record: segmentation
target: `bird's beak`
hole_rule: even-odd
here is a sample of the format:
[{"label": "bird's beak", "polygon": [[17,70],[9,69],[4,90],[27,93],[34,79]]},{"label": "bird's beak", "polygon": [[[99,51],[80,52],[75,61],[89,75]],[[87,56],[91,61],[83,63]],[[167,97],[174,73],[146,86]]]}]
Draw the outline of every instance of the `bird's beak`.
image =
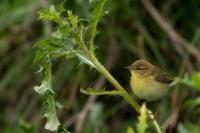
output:
[{"label": "bird's beak", "polygon": [[131,70],[131,66],[126,66],[125,69]]}]

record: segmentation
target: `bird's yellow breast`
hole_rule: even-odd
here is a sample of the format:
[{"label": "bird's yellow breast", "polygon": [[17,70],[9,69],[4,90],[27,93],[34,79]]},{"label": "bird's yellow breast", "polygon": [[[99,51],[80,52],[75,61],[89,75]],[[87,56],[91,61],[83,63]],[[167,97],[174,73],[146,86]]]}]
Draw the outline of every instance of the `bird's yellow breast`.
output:
[{"label": "bird's yellow breast", "polygon": [[156,82],[153,76],[142,76],[136,73],[132,72],[131,82],[130,80],[131,87],[135,95],[142,99],[147,99],[145,100],[151,101],[156,100],[162,97],[168,90],[168,85],[166,84],[161,83],[157,81]]}]

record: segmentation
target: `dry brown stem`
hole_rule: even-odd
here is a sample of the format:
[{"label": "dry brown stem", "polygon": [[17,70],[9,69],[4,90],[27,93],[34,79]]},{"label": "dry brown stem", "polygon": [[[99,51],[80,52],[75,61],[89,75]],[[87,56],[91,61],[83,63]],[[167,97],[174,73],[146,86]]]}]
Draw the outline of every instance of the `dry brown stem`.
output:
[{"label": "dry brown stem", "polygon": [[200,61],[200,51],[191,45],[191,43],[190,43],[186,40],[179,34],[176,31],[169,23],[170,22],[166,22],[168,21],[164,19],[158,11],[153,5],[150,0],[142,0],[142,2],[144,6],[148,12],[152,17],[160,26],[168,35],[170,39],[171,39],[173,43],[177,45],[174,45],[174,46],[179,54],[182,55],[184,55],[186,50],[187,51],[190,52],[196,59],[199,63]]}]

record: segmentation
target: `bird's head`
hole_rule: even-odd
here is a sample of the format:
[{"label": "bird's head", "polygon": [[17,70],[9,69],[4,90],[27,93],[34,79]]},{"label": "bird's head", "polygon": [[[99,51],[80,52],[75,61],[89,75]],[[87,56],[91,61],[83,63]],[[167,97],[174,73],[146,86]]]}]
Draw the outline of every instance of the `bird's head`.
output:
[{"label": "bird's head", "polygon": [[132,74],[138,74],[142,76],[144,76],[148,74],[150,74],[148,73],[152,70],[153,66],[152,64],[147,61],[143,59],[139,59],[141,60],[136,60],[135,63],[134,61],[132,65],[127,67],[130,71]]}]

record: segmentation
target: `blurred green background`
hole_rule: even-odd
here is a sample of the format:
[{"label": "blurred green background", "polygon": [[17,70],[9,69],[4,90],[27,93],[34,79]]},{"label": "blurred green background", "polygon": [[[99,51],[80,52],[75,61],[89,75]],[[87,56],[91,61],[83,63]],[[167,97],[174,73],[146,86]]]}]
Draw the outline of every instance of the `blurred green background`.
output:
[{"label": "blurred green background", "polygon": [[[167,132],[190,133],[199,133],[200,129],[200,63],[198,53],[200,54],[200,0],[156,0],[149,2],[154,6],[149,8],[148,2],[143,2],[135,0],[127,0],[121,1],[107,0],[106,7],[107,15],[103,17],[98,27],[99,34],[96,39],[95,45],[97,46],[97,56],[115,78],[130,92],[130,84],[129,86],[130,73],[124,67],[129,65],[134,61],[141,58],[145,58],[174,76],[178,76],[182,79],[182,83],[170,89],[169,93],[162,100],[147,104],[158,114],[157,118],[160,124],[167,128]],[[0,132],[5,133],[46,133],[51,132],[44,129],[45,119],[43,116],[42,101],[38,95],[34,92],[33,87],[40,84],[42,80],[41,75],[37,73],[39,66],[33,63],[35,52],[33,45],[42,38],[49,35],[54,29],[54,24],[49,22],[37,19],[39,10],[48,8],[51,3],[58,7],[64,1],[30,0],[1,0],[0,3]],[[91,69],[86,65],[79,64],[78,59],[58,59],[53,61],[53,84],[55,92],[57,93],[56,98],[64,107],[57,112],[61,123],[70,131],[89,133],[124,133],[129,126],[135,127],[138,120],[136,112],[127,104],[123,101],[121,97],[109,96],[91,97],[78,92],[81,87],[93,86],[97,88],[103,88],[114,89],[96,70]],[[86,18],[91,15],[91,8],[88,0],[65,0],[64,7],[71,10],[81,18]],[[172,31],[163,30],[163,24],[156,20],[152,16],[152,9],[156,9],[156,13],[160,14],[167,24],[171,25],[172,29],[178,36],[174,35]],[[186,45],[193,46],[195,50],[188,50],[188,47],[181,44],[187,41]],[[194,54],[196,50],[198,54]]]}]

